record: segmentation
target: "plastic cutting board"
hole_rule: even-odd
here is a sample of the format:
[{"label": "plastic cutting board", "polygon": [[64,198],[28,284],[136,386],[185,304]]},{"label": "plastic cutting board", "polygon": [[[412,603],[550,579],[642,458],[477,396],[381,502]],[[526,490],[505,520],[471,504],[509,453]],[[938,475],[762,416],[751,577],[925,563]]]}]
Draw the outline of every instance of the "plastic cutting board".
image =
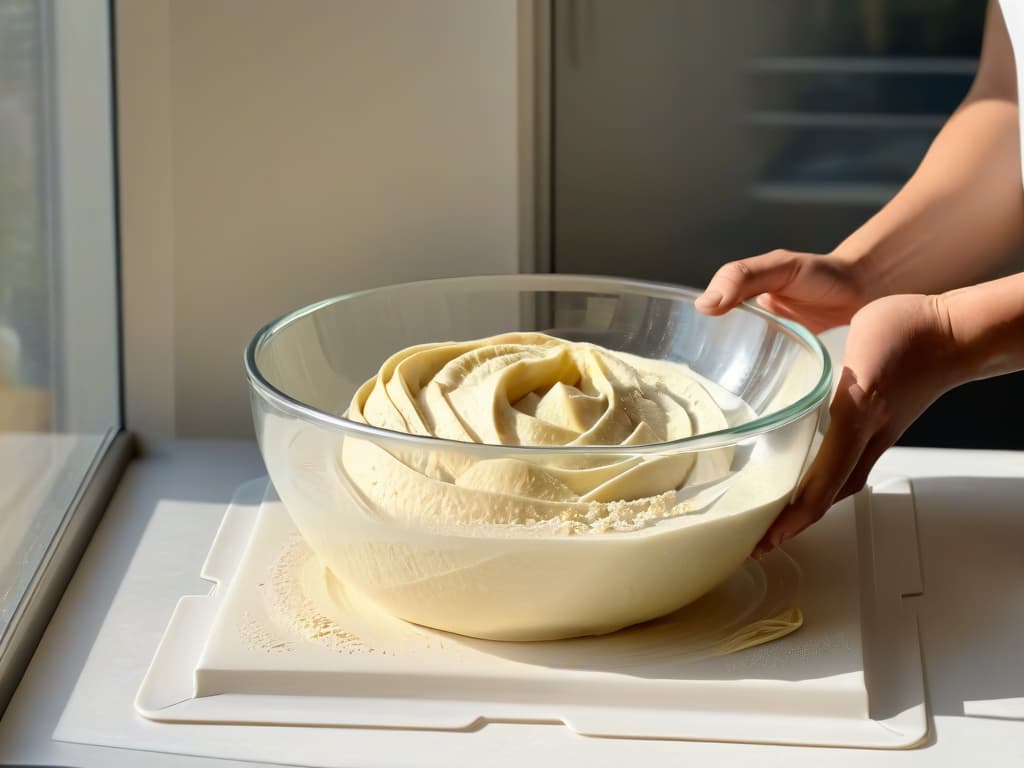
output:
[{"label": "plastic cutting board", "polygon": [[328,646],[278,628],[271,637],[265,586],[284,543],[298,541],[285,509],[265,479],[242,485],[226,514],[201,575],[214,584],[210,594],[182,597],[138,693],[135,709],[146,718],[166,722],[260,724],[472,730],[492,721],[547,723],[593,737],[678,739],[902,749],[921,742],[928,733],[916,616],[911,598],[922,590],[912,489],[908,481],[896,479],[836,506],[821,522],[787,546],[789,555],[739,573],[732,587],[794,592],[804,615],[804,627],[785,638],[731,655],[697,658],[674,638],[671,620],[604,637],[551,643],[496,643],[425,631],[383,649],[355,641]]}]

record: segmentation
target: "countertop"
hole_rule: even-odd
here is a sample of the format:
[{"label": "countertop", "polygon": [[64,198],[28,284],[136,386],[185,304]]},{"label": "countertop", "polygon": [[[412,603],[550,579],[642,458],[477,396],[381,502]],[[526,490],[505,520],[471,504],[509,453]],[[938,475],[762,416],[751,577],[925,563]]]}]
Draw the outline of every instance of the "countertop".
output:
[{"label": "countertop", "polygon": [[[931,723],[929,740],[919,749],[894,752],[691,742],[610,740],[581,737],[558,725],[491,724],[466,733],[410,732],[358,729],[277,729],[272,748],[255,751],[244,736],[269,729],[234,726],[203,726],[222,749],[258,762],[232,761],[111,747],[120,724],[136,718],[131,700],[179,595],[207,591],[198,572],[233,490],[241,483],[264,473],[254,442],[179,442],[161,443],[130,466],[59,607],[0,726],[0,763],[80,766],[174,766],[300,764],[326,749],[345,765],[616,765],[638,760],[647,765],[708,764],[810,765],[949,766],[968,764],[1024,765],[1024,486],[1024,453],[896,448],[883,455],[878,471],[911,476],[915,490],[925,592],[917,598]],[[63,717],[93,724],[92,744],[61,742],[52,737]],[[968,716],[965,711],[997,712],[1000,706],[1012,717]],[[147,730],[182,726],[146,723]]]}]

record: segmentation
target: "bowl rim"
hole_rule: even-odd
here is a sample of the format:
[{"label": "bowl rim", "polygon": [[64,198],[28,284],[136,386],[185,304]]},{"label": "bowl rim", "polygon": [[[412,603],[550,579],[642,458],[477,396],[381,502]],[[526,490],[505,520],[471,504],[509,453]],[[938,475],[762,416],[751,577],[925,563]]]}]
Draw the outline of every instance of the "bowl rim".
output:
[{"label": "bowl rim", "polygon": [[822,365],[821,375],[813,387],[790,405],[734,427],[666,442],[635,446],[601,445],[593,446],[503,445],[452,440],[433,436],[417,435],[374,426],[324,412],[281,391],[264,377],[256,362],[256,354],[274,335],[301,318],[332,305],[367,295],[434,284],[464,285],[514,282],[520,290],[542,290],[587,291],[577,283],[584,280],[595,288],[608,288],[609,292],[642,294],[659,298],[694,300],[702,291],[668,283],[618,277],[577,274],[514,273],[440,278],[390,284],[334,296],[291,311],[264,325],[247,344],[244,353],[244,365],[251,389],[283,411],[345,434],[352,433],[368,438],[438,448],[445,447],[484,452],[495,452],[501,455],[559,453],[630,455],[660,454],[670,450],[705,450],[732,445],[739,441],[774,431],[801,418],[818,408],[832,392],[832,366],[829,354],[820,339],[800,323],[772,314],[752,302],[744,302],[731,311],[749,312],[789,332],[818,355]]}]

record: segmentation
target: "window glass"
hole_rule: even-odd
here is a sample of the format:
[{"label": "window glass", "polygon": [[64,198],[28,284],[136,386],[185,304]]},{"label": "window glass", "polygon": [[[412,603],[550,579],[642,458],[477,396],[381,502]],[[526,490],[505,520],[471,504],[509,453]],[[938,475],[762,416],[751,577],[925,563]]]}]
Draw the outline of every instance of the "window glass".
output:
[{"label": "window glass", "polygon": [[0,4],[0,651],[8,630],[90,472],[120,426],[110,38],[108,5],[100,0],[3,0]]}]

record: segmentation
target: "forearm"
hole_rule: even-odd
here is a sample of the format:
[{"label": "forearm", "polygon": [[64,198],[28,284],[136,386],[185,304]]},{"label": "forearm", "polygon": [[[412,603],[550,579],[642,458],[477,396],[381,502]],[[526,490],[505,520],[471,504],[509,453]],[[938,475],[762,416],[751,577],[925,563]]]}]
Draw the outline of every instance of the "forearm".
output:
[{"label": "forearm", "polygon": [[836,254],[856,263],[869,299],[896,293],[936,293],[992,276],[1009,253],[1024,240],[1024,192],[1022,187],[1016,105],[996,100],[981,100],[965,104],[947,123],[914,176],[889,204],[837,248]]},{"label": "forearm", "polygon": [[947,327],[951,345],[951,366],[960,382],[986,378],[1024,369],[1024,272],[1012,276],[944,293],[936,297],[936,304],[941,320]]},{"label": "forearm", "polygon": [[1018,113],[1012,51],[998,6],[990,8],[981,64],[972,91],[939,133],[913,177],[883,209],[836,248],[836,255],[855,264],[868,300],[895,293],[937,293],[992,277],[1008,254],[1024,242],[1024,189],[1022,185]]}]

